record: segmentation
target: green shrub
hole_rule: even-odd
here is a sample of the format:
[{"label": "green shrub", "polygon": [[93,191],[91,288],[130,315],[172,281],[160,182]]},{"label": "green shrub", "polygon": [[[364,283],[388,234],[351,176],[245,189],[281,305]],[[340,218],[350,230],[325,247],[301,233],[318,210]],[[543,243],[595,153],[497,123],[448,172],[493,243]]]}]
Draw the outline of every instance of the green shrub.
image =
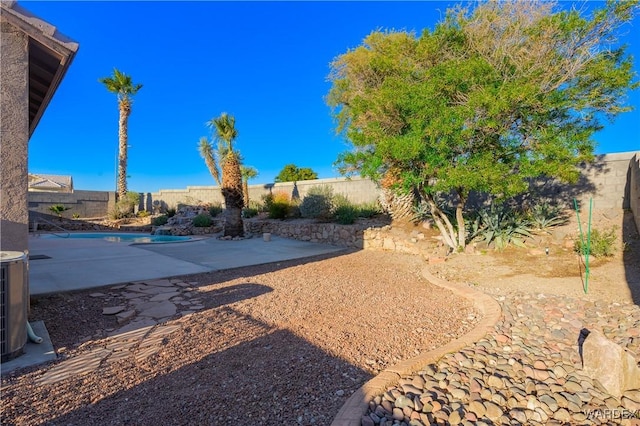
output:
[{"label": "green shrub", "polygon": [[242,217],[245,218],[250,218],[256,216],[258,213],[258,209],[256,208],[246,207],[242,209]]},{"label": "green shrub", "polygon": [[144,218],[150,216],[150,213],[148,211],[144,210],[140,210],[137,214],[138,217],[140,218]]},{"label": "green shrub", "polygon": [[[616,250],[615,244],[616,240],[616,227],[612,227],[611,229],[603,231],[596,229],[591,230],[589,251],[589,255],[596,257],[612,257]],[[585,233],[582,238],[578,238],[574,244],[574,248],[576,252],[583,255],[587,255],[587,234]]]},{"label": "green shrub", "polygon": [[114,209],[109,212],[110,219],[115,220],[133,216],[133,213],[136,205],[138,205],[140,197],[139,193],[135,192],[127,192],[125,197],[117,201]]},{"label": "green shrub", "polygon": [[193,220],[193,225],[196,227],[207,227],[211,226],[213,221],[212,220],[211,216],[207,214],[200,214],[196,216],[195,216]]},{"label": "green shrub", "polygon": [[208,210],[211,217],[215,217],[222,213],[223,209],[220,203],[216,203],[216,204],[211,205]]},{"label": "green shrub", "polygon": [[301,216],[307,218],[312,218],[325,220],[330,218],[334,207],[333,194],[332,188],[328,186],[314,186],[308,191],[299,207],[300,209]]},{"label": "green shrub", "polygon": [[292,204],[287,194],[283,192],[276,192],[274,193],[267,194],[262,197],[265,210],[269,213],[269,218],[276,219],[284,219],[290,215],[292,211]]},{"label": "green shrub", "polygon": [[153,226],[162,226],[168,223],[168,216],[166,215],[160,215],[160,216],[153,218],[152,223]]},{"label": "green shrub", "polygon": [[287,217],[290,211],[290,206],[288,203],[278,202],[275,201],[270,204],[269,209],[269,218],[276,219],[283,219]]},{"label": "green shrub", "polygon": [[170,218],[176,215],[176,208],[168,208],[166,212],[166,216],[169,218]]},{"label": "green shrub", "polygon": [[262,211],[267,212],[271,211],[270,210],[271,205],[273,204],[273,200],[274,198],[272,193],[268,193],[270,194],[265,194],[261,196],[262,202]]},{"label": "green shrub", "polygon": [[358,206],[358,216],[364,218],[370,218],[375,216],[381,213],[380,207],[377,203],[374,202],[370,203],[366,203]]},{"label": "green shrub", "polygon": [[359,210],[357,207],[350,205],[341,205],[336,208],[334,212],[334,221],[340,224],[346,225],[353,224],[359,215]]},{"label": "green shrub", "polygon": [[64,205],[60,204],[56,204],[49,207],[49,210],[55,214],[60,218],[62,218],[62,213],[70,209],[70,207],[65,207]]},{"label": "green shrub", "polygon": [[73,219],[77,219],[80,218],[80,214],[76,213],[73,213],[72,217]]}]

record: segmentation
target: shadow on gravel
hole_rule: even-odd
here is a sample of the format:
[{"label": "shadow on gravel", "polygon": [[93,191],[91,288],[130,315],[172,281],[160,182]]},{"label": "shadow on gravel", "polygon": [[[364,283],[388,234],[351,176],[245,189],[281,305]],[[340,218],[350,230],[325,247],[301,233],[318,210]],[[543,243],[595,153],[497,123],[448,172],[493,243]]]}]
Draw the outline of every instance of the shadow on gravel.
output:
[{"label": "shadow on gravel", "polygon": [[634,303],[640,306],[640,241],[639,232],[636,228],[632,211],[625,211],[623,223],[623,256],[626,280],[630,290]]},{"label": "shadow on gravel", "polygon": [[226,269],[195,274],[171,277],[192,283],[196,282],[198,286],[205,286],[212,285],[240,278],[248,278],[254,275],[260,275],[310,263],[318,262],[336,257],[348,255],[362,249],[345,249],[340,251],[290,260],[281,261],[235,268]]},{"label": "shadow on gravel", "polygon": [[[138,363],[122,363],[102,368],[91,377],[87,376],[58,384],[69,389],[63,391],[87,394],[87,403],[58,418],[41,419],[56,425],[113,425],[117,424],[244,425],[294,425],[329,424],[349,395],[370,378],[370,374],[336,357],[285,329],[277,329],[228,307],[221,307],[191,321],[186,328],[169,336],[165,347],[158,354]],[[148,376],[143,383],[128,388],[122,377]],[[60,407],[65,405],[64,397],[49,402]],[[37,389],[45,400],[48,389]]]}]

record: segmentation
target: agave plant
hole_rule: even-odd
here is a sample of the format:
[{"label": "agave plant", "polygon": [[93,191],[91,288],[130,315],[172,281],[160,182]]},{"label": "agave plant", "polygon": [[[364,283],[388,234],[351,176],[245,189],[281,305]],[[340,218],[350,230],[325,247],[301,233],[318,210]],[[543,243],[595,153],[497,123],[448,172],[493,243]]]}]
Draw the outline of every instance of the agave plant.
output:
[{"label": "agave plant", "polygon": [[556,206],[553,206],[545,202],[543,203],[534,205],[528,213],[528,217],[530,222],[532,231],[538,233],[543,232],[550,233],[549,228],[564,225],[568,220],[567,216],[563,213],[562,209]]},{"label": "agave plant", "polygon": [[475,234],[482,239],[489,245],[492,241],[495,245],[496,249],[502,249],[511,244],[518,246],[524,246],[526,237],[533,237],[530,227],[530,223],[523,215],[519,214],[514,210],[501,206],[492,205],[489,209],[480,210],[476,221],[474,221],[476,229]]}]

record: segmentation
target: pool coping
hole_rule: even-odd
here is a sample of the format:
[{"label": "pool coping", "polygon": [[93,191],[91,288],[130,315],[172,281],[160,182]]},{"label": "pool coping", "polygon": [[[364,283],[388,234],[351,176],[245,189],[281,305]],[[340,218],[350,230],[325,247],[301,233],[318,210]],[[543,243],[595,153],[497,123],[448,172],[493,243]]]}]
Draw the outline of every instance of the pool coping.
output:
[{"label": "pool coping", "polygon": [[362,419],[369,407],[369,402],[386,391],[388,387],[396,385],[401,378],[414,373],[429,364],[436,362],[445,355],[459,350],[480,340],[494,328],[502,314],[502,309],[496,300],[484,293],[460,283],[450,282],[435,276],[425,266],[422,270],[422,276],[432,284],[446,289],[473,302],[474,307],[478,310],[482,317],[472,330],[460,337],[439,348],[421,354],[413,358],[401,362],[384,370],[360,387],[348,398],[332,421],[331,426],[361,426]]},{"label": "pool coping", "polygon": [[[137,245],[160,244],[166,244],[185,243],[203,240],[203,239],[212,237],[204,236],[173,236],[176,237],[190,237],[184,240],[170,241],[144,242],[114,241],[110,242],[121,243],[129,245]],[[152,236],[154,235],[145,232],[125,231],[117,231],[112,232],[108,231],[98,231],[94,232],[88,231],[66,231],[65,234],[99,234],[128,235]],[[33,235],[37,238],[50,235],[56,235],[56,232],[41,232]],[[62,239],[66,239],[69,237],[57,237]],[[43,239],[55,239],[47,237]],[[174,235],[166,235],[170,237]]]}]

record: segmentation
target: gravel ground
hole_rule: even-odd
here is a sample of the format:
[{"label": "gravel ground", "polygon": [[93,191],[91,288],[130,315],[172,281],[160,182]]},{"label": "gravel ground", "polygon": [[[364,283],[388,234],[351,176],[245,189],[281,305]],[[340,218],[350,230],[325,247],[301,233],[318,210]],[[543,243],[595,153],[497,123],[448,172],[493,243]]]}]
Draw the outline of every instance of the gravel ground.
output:
[{"label": "gravel ground", "polygon": [[36,381],[63,360],[69,360],[106,345],[105,336],[119,326],[113,317],[102,315],[103,299],[89,297],[90,291],[54,296],[33,301],[30,321],[44,320],[56,349],[61,356],[53,363],[19,371],[2,379],[2,425],[9,425],[297,425],[328,425],[347,398],[366,381],[388,366],[443,345],[471,329],[477,320],[477,314],[468,302],[426,282],[420,275],[422,263],[418,257],[388,253],[358,251],[297,261],[243,268],[181,278],[195,284],[204,309],[196,313],[167,321],[180,327],[161,341],[162,349],[149,358],[127,358],[114,362],[103,362],[95,371],[69,378],[51,385],[37,385]]}]

